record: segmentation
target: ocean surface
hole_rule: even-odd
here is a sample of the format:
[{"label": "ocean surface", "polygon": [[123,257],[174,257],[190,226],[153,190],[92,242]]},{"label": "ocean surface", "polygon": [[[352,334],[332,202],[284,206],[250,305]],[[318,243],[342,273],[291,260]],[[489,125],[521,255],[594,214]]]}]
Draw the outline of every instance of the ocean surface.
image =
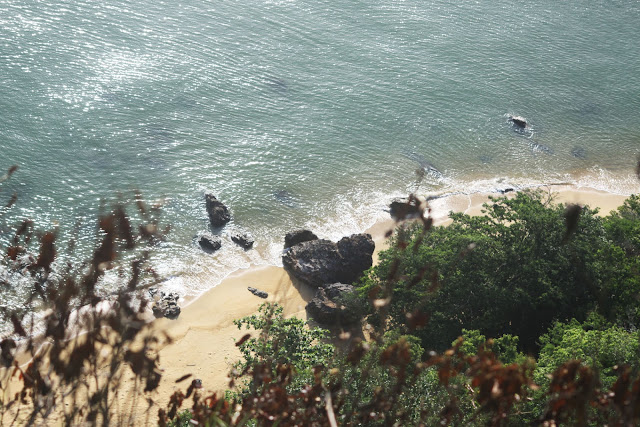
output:
[{"label": "ocean surface", "polygon": [[[19,202],[0,217],[0,238],[6,240],[13,224],[28,217],[44,229],[59,228],[62,243],[79,222],[79,251],[89,252],[96,233],[96,216],[104,206],[140,191],[148,201],[166,197],[164,219],[174,227],[167,241],[154,249],[153,263],[167,279],[167,289],[197,296],[240,267],[278,263],[285,232],[306,226],[322,237],[334,239],[363,230],[388,214],[383,210],[391,198],[414,192],[473,192],[567,182],[622,194],[638,192],[634,169],[640,149],[640,1],[625,0],[591,1],[511,1],[361,0],[102,1],[0,0],[0,171],[19,164],[20,170],[0,188],[1,205],[15,190]],[[233,221],[221,232],[224,248],[212,256],[204,253],[194,244],[194,236],[208,229],[203,196],[208,189],[232,209]],[[256,238],[256,249],[245,252],[230,241],[229,232],[239,229],[250,232]],[[525,116],[531,127],[521,132],[507,121],[510,114]]]}]

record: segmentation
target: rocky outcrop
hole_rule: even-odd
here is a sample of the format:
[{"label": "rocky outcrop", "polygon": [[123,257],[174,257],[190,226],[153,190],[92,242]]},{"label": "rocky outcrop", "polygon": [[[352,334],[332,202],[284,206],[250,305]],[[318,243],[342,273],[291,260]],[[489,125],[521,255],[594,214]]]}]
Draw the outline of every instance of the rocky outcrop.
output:
[{"label": "rocky outcrop", "polygon": [[509,116],[509,120],[517,127],[523,129],[527,127],[528,125],[527,121],[524,117],[518,116]]},{"label": "rocky outcrop", "polygon": [[354,290],[353,286],[340,283],[334,283],[318,289],[313,299],[307,304],[306,309],[308,313],[313,319],[319,323],[329,325],[342,325],[354,323],[358,320],[357,316],[343,305],[341,301],[341,296],[347,293],[352,293]]},{"label": "rocky outcrop", "polygon": [[254,239],[250,234],[242,232],[236,232],[231,235],[231,240],[243,248],[243,249],[247,250],[252,248],[254,244]]},{"label": "rocky outcrop", "polygon": [[261,298],[265,299],[268,297],[268,293],[264,291],[251,287],[246,288],[253,294]]},{"label": "rocky outcrop", "polygon": [[177,302],[179,298],[178,294],[174,293],[165,294],[165,293],[154,288],[150,288],[149,293],[154,302],[152,308],[153,313],[156,318],[160,318],[165,317],[170,319],[174,319],[178,317],[181,311],[181,310]]},{"label": "rocky outcrop", "polygon": [[218,228],[223,226],[231,220],[231,216],[228,208],[221,202],[211,193],[205,193],[206,210],[211,224],[214,228]]},{"label": "rocky outcrop", "polygon": [[199,236],[197,240],[199,245],[205,252],[209,253],[213,253],[221,248],[221,239],[208,233],[204,233]]},{"label": "rocky outcrop", "polygon": [[339,282],[344,283],[351,283],[358,279],[365,270],[372,266],[372,256],[375,246],[370,234],[355,234],[349,237],[345,237],[336,243],[327,240],[321,239],[304,242],[293,246],[282,255],[283,267],[294,277],[305,283],[315,287],[321,287],[326,284]]},{"label": "rocky outcrop", "polygon": [[285,241],[284,248],[286,249],[301,243],[308,241],[317,240],[318,238],[312,231],[303,229],[301,230],[297,230],[290,232],[285,235]]}]

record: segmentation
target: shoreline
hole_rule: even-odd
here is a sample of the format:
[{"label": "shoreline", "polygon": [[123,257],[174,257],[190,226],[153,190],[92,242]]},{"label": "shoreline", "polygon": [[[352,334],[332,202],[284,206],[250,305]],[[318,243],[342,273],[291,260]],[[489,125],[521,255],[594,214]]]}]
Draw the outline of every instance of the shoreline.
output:
[{"label": "shoreline", "polygon": [[[160,249],[153,257],[154,267],[164,279],[160,287],[166,292],[174,292],[181,296],[183,304],[187,304],[222,282],[235,273],[254,266],[281,265],[282,238],[286,232],[301,228],[313,230],[319,237],[335,241],[343,236],[361,232],[389,217],[385,210],[392,199],[405,197],[411,192],[418,195],[438,195],[439,199],[432,204],[437,208],[442,207],[442,211],[434,210],[436,216],[444,216],[449,208],[445,205],[458,205],[465,202],[452,202],[461,198],[466,201],[463,210],[469,205],[468,200],[489,194],[499,196],[501,191],[512,189],[516,191],[535,188],[562,191],[567,188],[580,191],[598,191],[625,196],[640,191],[637,177],[628,170],[624,172],[591,168],[586,168],[548,177],[512,176],[503,175],[489,176],[480,171],[469,171],[463,176],[447,175],[440,179],[430,177],[419,182],[362,189],[354,188],[352,195],[340,190],[321,205],[313,204],[302,209],[288,209],[264,222],[253,216],[251,220],[241,215],[224,229],[218,231],[223,240],[222,249],[213,255],[204,253],[192,240],[193,235],[184,232],[169,239],[172,243]],[[252,250],[245,251],[230,240],[229,235],[234,230],[244,230],[252,234],[257,242]],[[443,203],[440,198],[453,201]]]},{"label": "shoreline", "polygon": [[[316,291],[304,285],[295,284],[281,266],[265,266],[261,265],[235,271],[220,283],[183,306],[181,315],[177,320],[155,319],[149,326],[155,334],[166,333],[172,337],[173,344],[161,344],[159,350],[160,366],[164,371],[165,381],[161,382],[157,397],[159,402],[166,402],[173,392],[185,388],[180,384],[176,384],[174,380],[189,373],[202,380],[204,388],[210,391],[221,392],[228,387],[228,375],[232,363],[240,358],[240,353],[234,343],[247,332],[237,329],[232,320],[253,314],[263,302],[276,302],[283,306],[285,317],[294,316],[308,320],[304,307]],[[590,188],[578,187],[571,185],[549,186],[551,193],[555,194],[554,203],[575,203],[600,208],[599,215],[604,216],[621,205],[628,196],[610,193]],[[432,200],[431,204],[435,225],[446,225],[449,221],[449,211],[462,212],[472,215],[482,215],[482,204],[488,201],[490,196],[502,196],[495,193],[459,194]],[[390,218],[376,223],[364,231],[372,234],[375,244],[374,263],[378,262],[378,252],[388,247],[385,233],[396,226]],[[248,285],[268,292],[270,296],[266,300],[256,297],[247,290]],[[517,194],[512,191],[505,196]]]},{"label": "shoreline", "polygon": [[[465,192],[460,190],[446,191],[417,191],[417,195],[434,197],[430,202],[433,209],[434,225],[440,225],[446,221],[450,210],[476,215],[481,214],[481,206],[490,196],[497,197],[512,194],[519,191],[536,190],[549,191],[558,195],[554,201],[560,203],[591,204],[595,206],[605,205],[615,209],[618,199],[625,199],[634,192],[605,190],[581,183],[579,178],[575,183],[570,181],[541,184],[514,185],[508,181],[496,180],[492,190],[470,188]],[[281,267],[280,254],[274,257],[273,245],[272,241],[266,248],[254,249],[260,253],[260,261],[245,259],[245,265],[234,268],[218,277],[211,278],[206,272],[188,273],[181,273],[177,276],[169,276],[163,284],[158,284],[159,289],[166,285],[166,292],[176,292],[181,295],[182,308],[186,307],[225,281],[250,269],[274,266]],[[334,241],[346,235],[374,230],[383,222],[393,223],[385,208],[396,197],[387,196],[387,203],[372,205],[372,213],[367,216],[368,220],[357,230],[350,227],[343,233],[327,232],[327,223],[318,229],[309,224],[299,228],[310,228],[321,238],[326,238]],[[192,282],[209,283],[209,288],[199,288],[194,292],[183,288],[179,281],[176,287],[171,281],[178,277]],[[608,214],[609,210],[603,207],[600,214]],[[608,203],[608,198],[615,201]],[[573,196],[562,196],[566,193]],[[629,190],[628,185],[623,190]],[[504,189],[510,189],[505,194]]]},{"label": "shoreline", "polygon": [[[181,307],[181,315],[175,320],[163,318],[151,320],[144,328],[144,333],[158,338],[158,343],[153,350],[159,357],[159,367],[163,377],[159,386],[150,396],[160,408],[166,407],[171,395],[178,390],[184,392],[188,384],[175,382],[188,373],[201,381],[205,392],[223,393],[229,387],[229,373],[234,362],[240,360],[241,355],[235,343],[249,331],[237,329],[233,321],[256,313],[259,306],[265,302],[273,302],[282,305],[284,317],[294,316],[309,321],[305,308],[307,302],[313,298],[316,290],[292,280],[281,265],[254,265],[232,272],[218,284],[196,297],[189,298]],[[604,192],[600,190],[572,185],[553,185],[545,187],[553,194],[555,203],[573,203],[600,208],[599,215],[604,216],[621,205],[628,196]],[[429,203],[436,226],[450,224],[449,211],[461,212],[471,215],[482,215],[482,205],[492,196],[503,196],[499,193],[459,193],[433,199]],[[364,230],[372,236],[375,246],[372,262],[377,263],[379,252],[388,247],[387,232],[395,228],[395,221],[388,216]],[[116,397],[122,407],[127,407],[134,385],[132,373],[125,369],[121,391]],[[140,403],[135,411],[137,420],[142,420],[149,416],[153,419],[157,408],[153,407],[151,414],[144,411],[149,407]],[[248,285],[267,292],[269,296],[264,300],[247,291]],[[511,198],[517,191],[511,191],[503,195]]]}]

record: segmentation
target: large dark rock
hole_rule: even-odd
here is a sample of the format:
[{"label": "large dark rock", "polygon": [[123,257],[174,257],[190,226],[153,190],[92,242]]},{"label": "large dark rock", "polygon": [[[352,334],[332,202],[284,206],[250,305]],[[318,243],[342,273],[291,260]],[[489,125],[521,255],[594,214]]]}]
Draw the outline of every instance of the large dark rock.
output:
[{"label": "large dark rock", "polygon": [[342,325],[354,323],[358,320],[357,316],[342,304],[340,297],[346,293],[350,293],[354,291],[353,286],[340,283],[331,284],[319,289],[313,299],[307,304],[306,309],[310,316],[319,323],[330,325]]},{"label": "large dark rock", "polygon": [[373,262],[372,255],[375,249],[375,245],[370,234],[355,234],[348,237],[343,237],[337,244],[338,250],[343,259],[346,276],[346,280],[336,280],[336,282],[351,283],[359,278],[363,272],[371,267]]},{"label": "large dark rock", "polygon": [[285,235],[285,241],[284,248],[286,249],[298,244],[308,241],[317,240],[318,238],[312,231],[308,230],[297,230],[290,232]]},{"label": "large dark rock", "polygon": [[205,252],[209,253],[213,253],[221,248],[221,239],[208,233],[202,233],[198,238],[198,244]]},{"label": "large dark rock", "polygon": [[205,193],[206,210],[208,215],[212,226],[215,228],[218,228],[223,226],[230,221],[231,217],[228,208],[221,202],[211,193]]},{"label": "large dark rock", "polygon": [[321,239],[304,242],[291,247],[283,256],[283,266],[292,276],[303,282],[315,287],[321,287],[326,284],[339,282],[346,283],[351,283],[358,279],[365,270],[372,266],[372,256],[375,246],[370,234],[355,234],[349,237],[345,237],[336,243],[327,240]]},{"label": "large dark rock", "polygon": [[160,318],[165,317],[170,319],[174,319],[178,317],[181,311],[181,310],[177,302],[179,298],[178,294],[174,293],[165,294],[165,293],[154,288],[150,288],[149,293],[153,300],[152,311],[156,318]]},{"label": "large dark rock", "polygon": [[246,250],[251,249],[254,244],[254,240],[252,236],[247,233],[240,232],[236,232],[231,235],[231,240]]}]

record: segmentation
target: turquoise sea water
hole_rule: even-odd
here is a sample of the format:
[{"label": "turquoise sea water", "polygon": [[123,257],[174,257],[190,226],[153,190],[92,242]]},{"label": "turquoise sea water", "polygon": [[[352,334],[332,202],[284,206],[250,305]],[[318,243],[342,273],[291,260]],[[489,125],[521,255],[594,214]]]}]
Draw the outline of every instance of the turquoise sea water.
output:
[{"label": "turquoise sea water", "polygon": [[[154,261],[176,291],[196,294],[212,286],[233,270],[253,264],[277,263],[285,231],[306,225],[329,239],[362,230],[381,217],[390,196],[405,195],[416,188],[416,169],[429,162],[443,174],[427,174],[419,183],[419,191],[490,191],[497,186],[573,182],[627,195],[638,190],[633,171],[640,147],[640,1],[493,1],[479,2],[343,0],[238,1],[0,0],[0,170],[18,163],[20,170],[4,187],[1,196],[17,190],[21,201],[1,218],[3,228],[26,216],[47,228],[58,222],[64,232],[81,219],[81,244],[96,234],[93,221],[101,203],[138,189],[149,199],[168,197],[165,218],[174,225],[169,241],[157,249]],[[193,236],[208,228],[202,194],[208,188],[232,209],[234,222],[227,227],[248,230],[256,239],[256,249],[246,253],[231,243],[225,231],[222,251],[206,256],[193,243]],[[524,115],[532,125],[527,132],[516,132],[506,119],[508,114]]]}]

